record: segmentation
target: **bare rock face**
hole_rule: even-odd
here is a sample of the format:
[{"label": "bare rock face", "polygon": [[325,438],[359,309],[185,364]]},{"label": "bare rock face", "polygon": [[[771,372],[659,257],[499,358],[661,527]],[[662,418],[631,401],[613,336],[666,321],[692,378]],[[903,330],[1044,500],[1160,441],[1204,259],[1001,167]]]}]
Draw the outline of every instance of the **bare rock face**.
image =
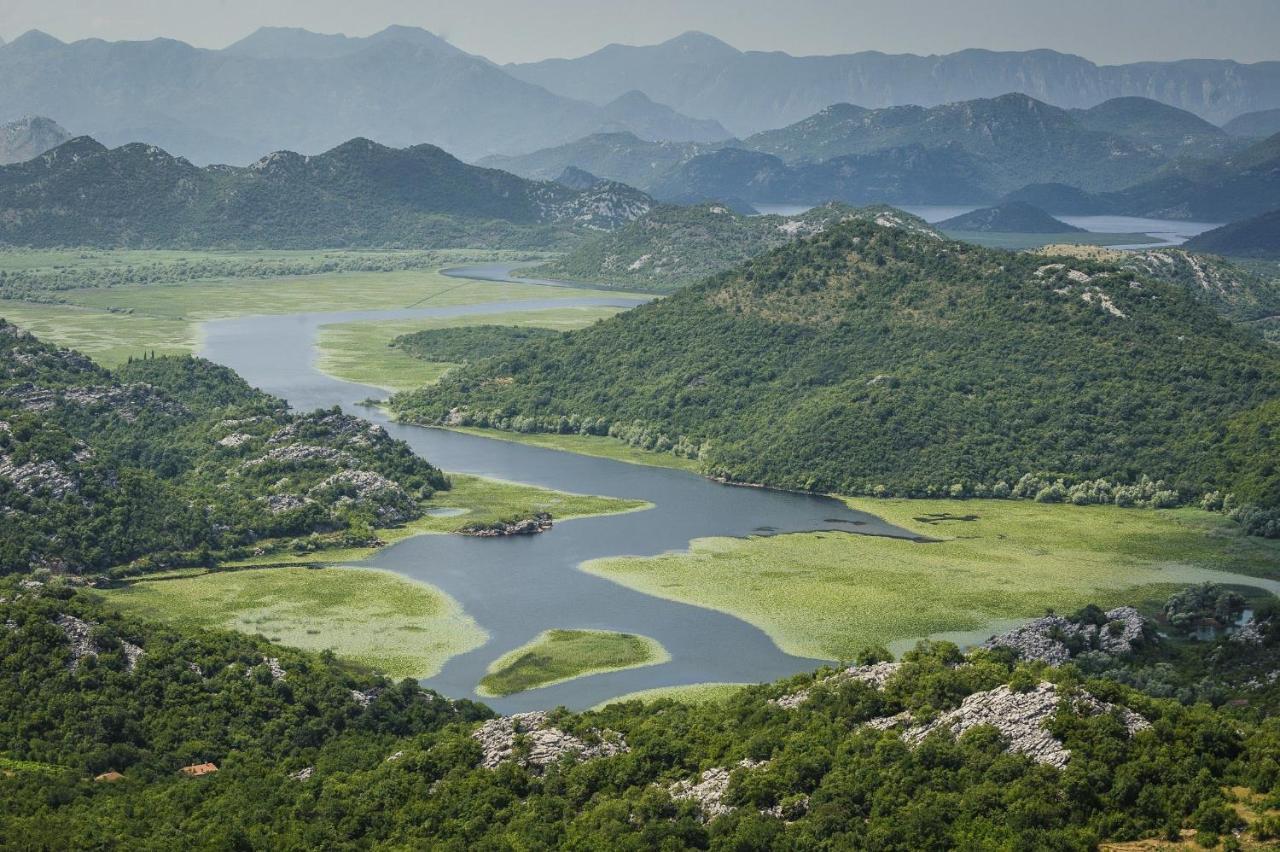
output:
[{"label": "bare rock face", "polygon": [[382,689],[378,687],[374,687],[370,689],[363,691],[352,689],[350,693],[353,701],[362,707],[368,707],[377,696],[381,694]]},{"label": "bare rock face", "polygon": [[329,477],[311,489],[310,494],[314,495],[331,490],[349,492],[335,501],[340,505],[347,502],[352,502],[361,507],[369,507],[380,521],[387,523],[401,523],[417,516],[418,508],[416,503],[397,483],[375,472],[362,470],[344,470]]},{"label": "bare rock face", "polygon": [[[70,668],[74,669],[78,667],[81,661],[87,657],[98,657],[98,648],[92,637],[92,631],[98,625],[64,613],[57,616],[54,621],[63,631],[71,647],[71,657]],[[121,640],[121,647],[126,660],[126,669],[131,672],[135,669],[138,661],[146,652],[137,645]]]},{"label": "bare rock face", "polygon": [[1012,647],[1023,659],[1043,662],[1056,666],[1071,660],[1072,652],[1065,640],[1077,637],[1086,648],[1096,648],[1110,655],[1126,655],[1132,653],[1135,645],[1143,639],[1144,620],[1134,607],[1124,606],[1106,612],[1108,623],[1102,627],[1092,624],[1075,624],[1063,616],[1051,615],[1035,619],[1007,633],[993,637],[983,644],[984,648]]},{"label": "bare rock face", "polygon": [[[287,679],[287,672],[281,665],[278,658],[264,656],[261,663],[266,666],[270,672],[273,682],[279,682]],[[245,677],[252,678],[255,667],[246,668]]]},{"label": "bare rock face", "polygon": [[592,744],[548,724],[546,712],[537,711],[489,720],[482,725],[471,736],[480,743],[483,751],[482,766],[493,770],[504,762],[513,760],[534,771],[540,771],[568,755],[579,761],[608,757],[630,751],[620,734],[609,731],[599,731],[600,742]]},{"label": "bare rock face", "polygon": [[1265,637],[1263,625],[1255,619],[1251,619],[1229,636],[1229,641],[1245,645],[1259,645],[1263,644]]},{"label": "bare rock face", "polygon": [[[1044,728],[1044,723],[1057,712],[1060,697],[1054,683],[1042,682],[1029,692],[1015,692],[1006,685],[968,696],[960,706],[929,722],[912,726],[901,735],[910,746],[919,745],[926,736],[938,729],[949,730],[955,737],[978,726],[994,726],[1009,742],[1008,751],[1026,755],[1035,761],[1060,768],[1066,765],[1070,757],[1070,751]],[[1085,693],[1074,699],[1074,711],[1087,715],[1097,715],[1110,712],[1116,707]],[[1141,716],[1124,708],[1120,708],[1126,727],[1131,735],[1150,726]]]},{"label": "bare rock face", "polygon": [[264,503],[269,513],[273,515],[277,515],[300,508],[315,502],[309,498],[294,494],[278,494],[276,495],[267,495],[259,499]]},{"label": "bare rock face", "polygon": [[811,687],[774,699],[769,702],[788,710],[794,710],[811,698],[816,687],[835,687],[843,682],[854,681],[865,683],[876,689],[883,689],[888,680],[899,670],[901,664],[894,662],[882,662],[869,665],[851,667],[823,679]]},{"label": "bare rock face", "polygon": [[302,416],[278,430],[267,439],[270,444],[294,443],[300,439],[330,439],[339,445],[366,448],[385,443],[391,440],[383,427],[346,414],[332,413],[317,417],[313,415]]},{"label": "bare rock face", "polygon": [[[725,804],[723,800],[728,789],[733,768],[714,767],[704,771],[696,780],[687,780],[677,781],[668,787],[668,792],[675,801],[694,801],[698,806],[704,821],[708,822],[736,810],[733,806]],[[739,762],[735,768],[754,770],[767,766],[767,761],[756,761],[746,758]]]},{"label": "bare rock face", "polygon": [[262,456],[245,462],[243,467],[252,468],[271,463],[282,465],[321,464],[328,464],[340,467],[349,467],[355,464],[355,459],[348,453],[330,447],[307,444],[291,444],[274,447]]}]

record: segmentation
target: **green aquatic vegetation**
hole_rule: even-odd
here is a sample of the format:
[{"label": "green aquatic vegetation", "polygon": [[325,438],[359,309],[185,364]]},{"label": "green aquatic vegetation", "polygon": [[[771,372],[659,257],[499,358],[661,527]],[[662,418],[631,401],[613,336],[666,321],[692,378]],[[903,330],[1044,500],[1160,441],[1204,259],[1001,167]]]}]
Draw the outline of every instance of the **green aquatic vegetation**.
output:
[{"label": "green aquatic vegetation", "polygon": [[330,650],[340,658],[381,672],[390,677],[430,677],[451,657],[482,645],[487,636],[454,600],[436,588],[384,571],[352,567],[313,568],[282,567],[209,572],[198,576],[142,579],[103,593],[107,601],[125,613],[181,626],[228,629],[265,636],[274,642],[313,651]]},{"label": "green aquatic vegetation", "polygon": [[666,687],[660,687],[628,693],[602,702],[592,709],[599,710],[614,704],[636,701],[649,704],[668,700],[687,705],[719,704],[738,694],[751,684],[735,683],[700,683]]},{"label": "green aquatic vegetation", "polygon": [[647,637],[610,631],[553,629],[544,632],[530,642],[504,655],[493,662],[480,682],[478,691],[481,695],[502,696],[564,681],[594,673],[659,664],[671,658],[657,641]]},{"label": "green aquatic vegetation", "polygon": [[[695,540],[689,551],[648,558],[613,558],[586,563],[583,569],[649,594],[729,612],[764,629],[787,653],[848,660],[863,646],[906,642],[936,633],[973,633],[972,640],[992,623],[1036,616],[1048,608],[1067,611],[1091,602],[1113,604],[1166,595],[1186,583],[1212,579],[1248,584],[1240,575],[1261,577],[1272,586],[1280,577],[1280,542],[1244,536],[1235,522],[1198,510],[1161,511],[982,500],[965,501],[850,500],[853,507],[938,541],[924,543],[838,532],[804,533],[744,539],[712,538]],[[938,520],[961,505],[973,519]]]}]

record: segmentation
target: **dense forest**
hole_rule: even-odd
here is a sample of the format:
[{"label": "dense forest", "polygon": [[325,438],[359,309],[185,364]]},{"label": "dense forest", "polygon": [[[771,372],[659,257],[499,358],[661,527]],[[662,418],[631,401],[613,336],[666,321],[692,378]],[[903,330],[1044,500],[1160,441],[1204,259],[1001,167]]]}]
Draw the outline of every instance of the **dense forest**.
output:
[{"label": "dense forest", "polygon": [[[118,617],[88,592],[55,580],[0,580],[0,800],[0,835],[9,849],[115,848],[310,849],[322,848],[565,849],[1090,849],[1102,838],[1173,837],[1192,830],[1204,847],[1280,836],[1280,764],[1279,687],[1265,676],[1274,666],[1276,640],[1269,612],[1247,642],[1224,638],[1197,643],[1161,639],[1147,626],[1133,631],[1092,606],[1070,618],[1048,617],[1071,659],[1053,668],[1005,645],[961,655],[954,645],[924,643],[893,664],[882,649],[866,649],[853,669],[821,671],[746,689],[723,704],[625,703],[582,714],[562,711],[492,722],[486,708],[341,667],[328,657],[274,646],[261,638],[163,628]],[[1027,730],[1007,723],[1018,711],[1033,721]]]},{"label": "dense forest", "polygon": [[558,333],[549,329],[533,327],[483,325],[429,329],[398,336],[389,344],[421,360],[436,362],[463,363],[494,356],[526,342],[554,338]]},{"label": "dense forest", "polygon": [[283,402],[253,389],[229,369],[190,357],[140,359],[109,372],[74,351],[54,348],[0,319],[0,512],[4,517],[4,535],[0,539],[0,574],[43,566],[69,572],[110,569],[137,570],[191,562],[209,564],[216,558],[284,547],[305,548],[372,541],[375,528],[394,525],[421,515],[420,501],[449,484],[443,474],[379,427],[333,410],[291,414]]},{"label": "dense forest", "polygon": [[[1280,355],[1253,333],[1230,326],[1185,290],[1106,263],[996,251],[865,222],[848,222],[605,322],[452,372],[438,385],[393,398],[393,408],[406,418],[520,430],[609,434],[650,449],[698,457],[707,473],[732,480],[827,492],[908,496],[1027,496],[1045,500],[1169,504],[1207,500],[1214,505],[1280,507],[1279,432]],[[1253,518],[1256,530],[1280,533],[1274,516]]]}]

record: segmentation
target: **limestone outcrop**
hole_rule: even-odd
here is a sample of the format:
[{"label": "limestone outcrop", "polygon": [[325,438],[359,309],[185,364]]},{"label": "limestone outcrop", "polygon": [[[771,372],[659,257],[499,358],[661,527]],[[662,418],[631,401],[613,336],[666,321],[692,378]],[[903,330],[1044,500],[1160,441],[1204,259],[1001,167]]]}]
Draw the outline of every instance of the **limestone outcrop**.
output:
[{"label": "limestone outcrop", "polygon": [[472,735],[482,748],[483,754],[481,765],[493,770],[504,762],[513,761],[538,773],[567,755],[579,761],[608,757],[630,751],[621,735],[607,730],[595,732],[597,741],[591,743],[551,725],[546,712],[537,711],[496,718],[483,723]]}]

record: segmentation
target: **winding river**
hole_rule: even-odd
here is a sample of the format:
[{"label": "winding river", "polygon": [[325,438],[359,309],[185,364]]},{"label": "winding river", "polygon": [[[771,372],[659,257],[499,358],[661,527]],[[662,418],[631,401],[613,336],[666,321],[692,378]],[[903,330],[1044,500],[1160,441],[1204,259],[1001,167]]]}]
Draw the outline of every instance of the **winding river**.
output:
[{"label": "winding river", "polygon": [[[360,401],[385,396],[381,389],[334,379],[315,368],[316,339],[322,325],[342,322],[489,314],[574,306],[634,306],[643,300],[604,295],[414,309],[244,317],[210,321],[203,324],[203,356],[237,370],[251,384],[288,400],[297,411],[336,405],[378,423],[424,457],[448,471],[528,483],[558,490],[646,500],[655,507],[625,514],[567,520],[543,535],[504,538],[422,535],[386,547],[365,563],[435,586],[453,597],[490,637],[483,646],[453,658],[425,684],[451,697],[477,697],[475,687],[492,661],[551,628],[605,629],[647,635],[662,643],[672,659],[657,665],[592,675],[506,697],[480,699],[504,713],[564,705],[577,710],[639,689],[709,682],[761,682],[812,669],[827,661],[788,656],[759,628],[725,613],[647,595],[577,569],[586,560],[625,555],[648,556],[687,548],[694,538],[825,530],[913,538],[913,534],[830,498],[755,488],[725,486],[688,472],[626,463],[436,429],[396,423]],[[450,274],[485,280],[509,280],[510,266],[452,269]],[[992,624],[981,635],[948,637],[980,640],[1002,625]]]},{"label": "winding river", "polygon": [[647,635],[661,642],[672,658],[663,664],[588,676],[507,697],[480,699],[504,713],[564,705],[579,709],[638,689],[708,682],[758,682],[812,669],[826,662],[784,654],[763,631],[733,616],[644,594],[578,570],[584,560],[623,555],[654,555],[687,547],[694,538],[835,529],[911,538],[912,534],[825,497],[722,485],[688,472],[626,463],[389,421],[379,410],[360,406],[360,401],[385,395],[380,389],[331,378],[315,368],[315,343],[320,327],[331,323],[483,314],[575,306],[633,306],[643,301],[606,295],[402,310],[259,316],[209,321],[203,325],[203,356],[234,369],[253,385],[284,398],[298,411],[336,405],[380,424],[427,459],[449,471],[522,482],[565,491],[647,500],[655,507],[625,514],[567,520],[544,535],[503,538],[421,535],[387,547],[364,564],[434,585],[453,597],[490,637],[486,645],[453,658],[425,684],[451,697],[476,697],[475,688],[491,661],[551,628],[605,629]]}]

